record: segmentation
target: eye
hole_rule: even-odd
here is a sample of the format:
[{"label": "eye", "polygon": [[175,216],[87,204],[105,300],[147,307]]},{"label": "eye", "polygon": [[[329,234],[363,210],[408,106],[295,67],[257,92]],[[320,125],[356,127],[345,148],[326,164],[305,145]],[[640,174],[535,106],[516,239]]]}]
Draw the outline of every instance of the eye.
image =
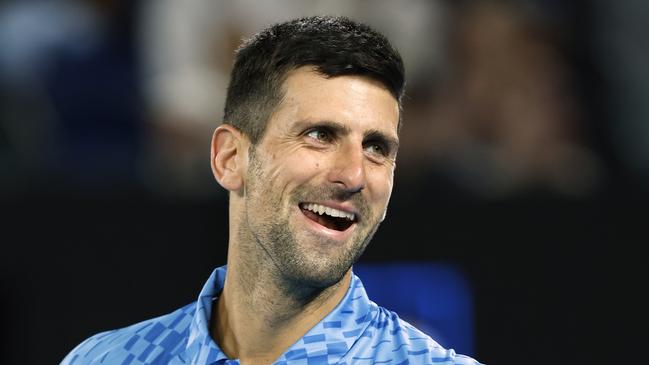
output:
[{"label": "eye", "polygon": [[384,157],[388,155],[388,151],[385,145],[379,142],[370,142],[365,145],[366,152],[367,151],[372,155]]},{"label": "eye", "polygon": [[307,136],[320,142],[327,142],[331,140],[331,135],[327,130],[319,128],[310,131],[306,134]]}]

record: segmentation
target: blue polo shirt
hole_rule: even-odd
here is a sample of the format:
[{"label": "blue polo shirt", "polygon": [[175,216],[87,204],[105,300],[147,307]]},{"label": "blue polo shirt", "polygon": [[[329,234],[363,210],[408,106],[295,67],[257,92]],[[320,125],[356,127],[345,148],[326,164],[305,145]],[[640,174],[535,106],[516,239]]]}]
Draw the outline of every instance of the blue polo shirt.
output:
[{"label": "blue polo shirt", "polygon": [[[359,278],[353,275],[348,291],[339,305],[275,361],[274,365],[365,364],[439,364],[480,364],[469,357],[457,354],[451,349],[445,349],[428,336],[400,318],[393,312],[387,310],[370,301]],[[118,365],[161,364],[179,365],[184,364],[219,364],[230,365],[239,364],[239,359],[229,359],[209,335],[209,323],[214,301],[222,290],[226,274],[226,266],[215,270],[202,289],[197,301],[168,314],[123,328],[96,334],[80,344],[67,355],[61,365],[113,364]]]}]

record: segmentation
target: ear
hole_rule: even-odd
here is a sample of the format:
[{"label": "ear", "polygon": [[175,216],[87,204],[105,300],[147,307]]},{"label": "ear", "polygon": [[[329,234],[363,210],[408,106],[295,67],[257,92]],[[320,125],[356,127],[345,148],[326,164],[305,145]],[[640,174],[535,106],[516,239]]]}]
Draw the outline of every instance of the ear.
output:
[{"label": "ear", "polygon": [[213,174],[218,183],[227,190],[232,192],[240,190],[243,186],[243,179],[242,172],[246,168],[242,165],[247,163],[247,139],[242,133],[232,126],[227,124],[221,124],[214,132],[211,145],[211,166]]}]

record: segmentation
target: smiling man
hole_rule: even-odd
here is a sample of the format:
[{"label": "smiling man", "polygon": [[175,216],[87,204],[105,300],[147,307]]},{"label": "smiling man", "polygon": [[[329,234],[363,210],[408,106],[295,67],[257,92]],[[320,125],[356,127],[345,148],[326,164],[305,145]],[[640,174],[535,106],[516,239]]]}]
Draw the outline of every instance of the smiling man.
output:
[{"label": "smiling man", "polygon": [[341,17],[309,17],[271,26],[244,43],[237,53],[226,102],[224,122],[213,134],[210,164],[217,182],[230,192],[228,265],[215,270],[195,302],[167,315],[124,328],[95,335],[78,346],[63,360],[63,364],[426,364],[478,364],[475,360],[448,350],[389,311],[370,301],[352,267],[368,244],[385,216],[392,189],[400,121],[400,102],[405,87],[402,60],[384,37],[366,26]]}]

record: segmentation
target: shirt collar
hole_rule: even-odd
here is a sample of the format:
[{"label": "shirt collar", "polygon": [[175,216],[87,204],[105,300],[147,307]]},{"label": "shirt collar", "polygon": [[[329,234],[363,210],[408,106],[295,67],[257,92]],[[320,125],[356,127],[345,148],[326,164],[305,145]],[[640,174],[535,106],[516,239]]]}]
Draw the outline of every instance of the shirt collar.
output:
[{"label": "shirt collar", "polygon": [[[378,308],[376,304],[370,301],[358,276],[352,275],[350,286],[341,302],[323,319],[294,344],[280,357],[276,363],[316,356],[328,356],[330,361],[337,361],[342,358],[358,339],[371,335],[367,329]],[[193,320],[190,326],[186,352],[191,364],[210,364],[217,361],[228,359],[211,337],[209,333],[209,326],[213,303],[223,289],[227,270],[227,266],[223,266],[214,270],[200,292]]]},{"label": "shirt collar", "polygon": [[209,327],[213,304],[222,290],[225,280],[227,267],[223,266],[214,270],[203,287],[199,295],[196,305],[195,313],[189,329],[189,336],[186,348],[186,352],[190,364],[210,364],[219,360],[227,359],[227,357],[221,350],[210,335]]}]

